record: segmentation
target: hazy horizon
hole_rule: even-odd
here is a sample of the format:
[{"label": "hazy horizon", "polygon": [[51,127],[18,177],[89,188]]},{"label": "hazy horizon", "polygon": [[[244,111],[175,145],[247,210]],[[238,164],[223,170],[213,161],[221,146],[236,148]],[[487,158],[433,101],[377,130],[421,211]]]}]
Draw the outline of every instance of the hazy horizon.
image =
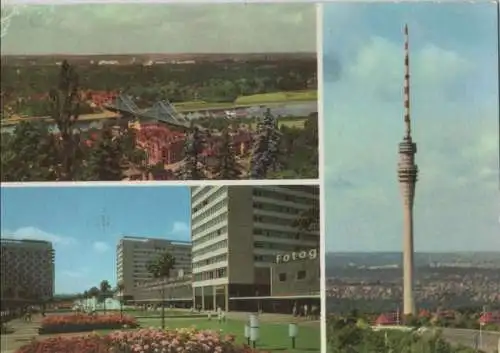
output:
[{"label": "hazy horizon", "polygon": [[21,8],[18,15],[12,17],[11,23],[1,44],[3,54],[14,55],[64,53],[106,55],[139,53],[243,53],[308,52],[316,52],[316,12],[314,4],[255,4],[233,3],[205,4],[139,3],[117,4],[79,4],[60,5],[26,5]]}]

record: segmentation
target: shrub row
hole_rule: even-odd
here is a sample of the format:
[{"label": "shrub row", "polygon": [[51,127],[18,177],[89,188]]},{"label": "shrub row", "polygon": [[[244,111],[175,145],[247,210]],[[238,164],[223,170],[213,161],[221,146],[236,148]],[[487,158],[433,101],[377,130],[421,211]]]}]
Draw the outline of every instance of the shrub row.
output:
[{"label": "shrub row", "polygon": [[51,334],[64,333],[83,332],[99,330],[109,330],[120,329],[125,327],[130,328],[136,328],[139,326],[137,320],[133,316],[116,314],[98,315],[75,314],[71,315],[60,315],[48,316],[43,319],[39,330],[39,334]]},{"label": "shrub row", "polygon": [[253,350],[251,348],[235,344],[234,336],[226,335],[212,331],[199,331],[192,329],[171,330],[143,329],[132,331],[119,331],[103,336],[95,334],[76,337],[61,337],[48,339],[40,341],[35,341],[19,349],[16,353],[131,353],[135,352],[148,353],[246,353],[265,353],[261,351]]}]

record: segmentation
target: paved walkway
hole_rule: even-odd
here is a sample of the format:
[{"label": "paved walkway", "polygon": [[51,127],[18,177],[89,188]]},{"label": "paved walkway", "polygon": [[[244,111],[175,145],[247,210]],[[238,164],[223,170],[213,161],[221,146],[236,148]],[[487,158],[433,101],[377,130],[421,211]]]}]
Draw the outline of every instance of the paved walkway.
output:
[{"label": "paved walkway", "polygon": [[38,330],[40,322],[40,318],[34,317],[32,322],[26,322],[22,319],[16,319],[9,322],[7,326],[13,330],[14,332],[10,334],[2,334],[0,342],[1,342],[1,353],[13,353],[22,346],[25,345],[38,336]]}]

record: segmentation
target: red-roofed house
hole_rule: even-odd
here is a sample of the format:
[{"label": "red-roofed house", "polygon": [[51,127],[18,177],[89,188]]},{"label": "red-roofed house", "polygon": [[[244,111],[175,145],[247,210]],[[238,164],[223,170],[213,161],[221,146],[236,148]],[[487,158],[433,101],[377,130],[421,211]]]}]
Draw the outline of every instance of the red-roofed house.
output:
[{"label": "red-roofed house", "polygon": [[384,313],[386,314],[381,314],[375,321],[375,325],[380,326],[394,325],[398,325],[399,324],[398,319],[398,314],[396,313]]},{"label": "red-roofed house", "polygon": [[495,324],[500,324],[500,312],[485,312],[487,313],[483,313],[479,319],[479,323],[482,325]]},{"label": "red-roofed house", "polygon": [[170,130],[165,124],[153,122],[154,123],[142,123],[134,124],[134,127],[137,131],[137,144],[140,148],[144,149],[147,155],[147,165],[153,166],[160,164],[168,165],[176,163],[182,160],[182,156],[185,140],[185,134],[181,132]]}]

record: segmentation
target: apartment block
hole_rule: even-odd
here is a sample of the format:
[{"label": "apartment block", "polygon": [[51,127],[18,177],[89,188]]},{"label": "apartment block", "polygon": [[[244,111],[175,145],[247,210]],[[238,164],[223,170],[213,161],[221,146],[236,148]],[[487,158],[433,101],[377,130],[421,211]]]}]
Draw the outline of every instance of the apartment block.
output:
[{"label": "apartment block", "polygon": [[55,283],[54,250],[51,242],[34,240],[19,240],[2,238],[0,242],[1,246],[1,264],[0,269],[1,295],[2,303],[23,301],[34,302],[47,300],[53,298],[55,287]]},{"label": "apartment block", "polygon": [[121,239],[117,245],[116,253],[116,258],[117,280],[124,282],[124,288],[123,297],[134,297],[134,289],[138,284],[149,281],[152,277],[147,268],[148,264],[154,261],[165,252],[169,252],[174,257],[176,262],[174,270],[181,271],[187,274],[191,273],[192,264],[191,257],[191,243],[187,242],[172,240],[152,238],[131,237],[127,236]]},{"label": "apartment block", "polygon": [[208,186],[191,188],[191,208],[193,287],[194,305],[208,310],[218,307],[230,310],[230,298],[271,295],[271,268],[276,261],[276,255],[319,248],[319,232],[298,230],[294,225],[294,221],[305,211],[313,207],[319,207],[319,188],[315,186]]}]

